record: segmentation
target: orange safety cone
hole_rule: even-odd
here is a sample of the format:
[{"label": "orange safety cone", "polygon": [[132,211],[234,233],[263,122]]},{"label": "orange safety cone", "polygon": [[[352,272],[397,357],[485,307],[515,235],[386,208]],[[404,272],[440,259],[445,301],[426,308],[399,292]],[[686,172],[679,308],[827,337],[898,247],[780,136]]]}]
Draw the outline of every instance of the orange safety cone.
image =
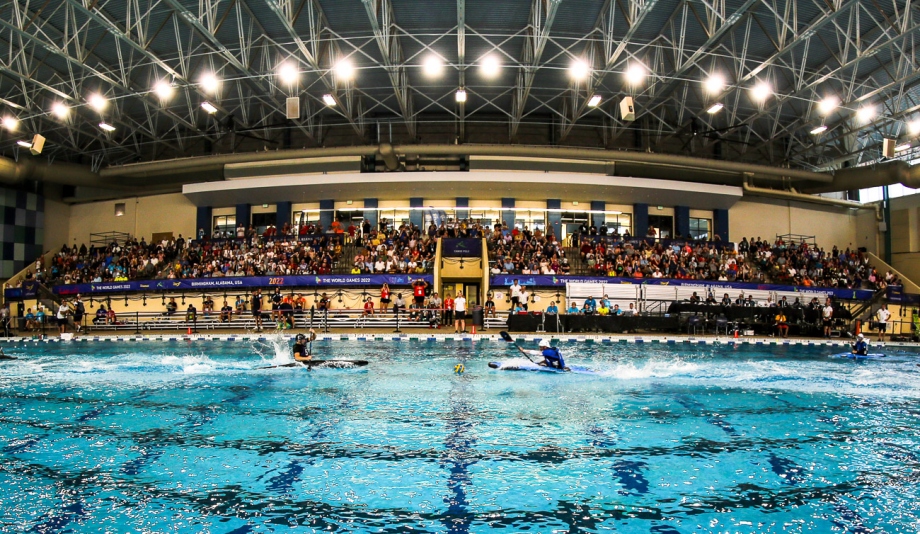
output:
[{"label": "orange safety cone", "polygon": [[192,329],[190,326],[187,331],[187,335],[192,335]]},{"label": "orange safety cone", "polygon": [[475,335],[476,333],[476,325],[474,325],[476,324],[472,325],[472,334]]},{"label": "orange safety cone", "polygon": [[739,338],[739,332],[737,328],[734,331],[734,338],[737,339]]}]

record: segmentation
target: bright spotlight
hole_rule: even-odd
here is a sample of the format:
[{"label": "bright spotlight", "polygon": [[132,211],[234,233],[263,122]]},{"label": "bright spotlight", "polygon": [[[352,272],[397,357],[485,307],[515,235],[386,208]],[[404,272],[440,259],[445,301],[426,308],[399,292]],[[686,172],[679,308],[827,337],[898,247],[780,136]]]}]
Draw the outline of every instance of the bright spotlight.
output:
[{"label": "bright spotlight", "polygon": [[208,93],[213,93],[217,92],[219,88],[221,83],[219,79],[215,74],[211,73],[206,73],[201,77],[200,82],[201,88]]},{"label": "bright spotlight", "polygon": [[8,116],[3,118],[2,123],[4,128],[11,131],[15,131],[18,128],[19,120],[13,117]]},{"label": "bright spotlight", "polygon": [[106,109],[108,102],[105,97],[98,93],[93,93],[95,94],[90,95],[87,101],[92,108],[98,112],[102,112]]},{"label": "bright spotlight", "polygon": [[324,102],[327,106],[334,106],[336,105],[336,101],[332,94],[324,94],[322,98]]},{"label": "bright spotlight", "polygon": [[107,132],[112,132],[116,130],[117,129],[113,126],[105,122],[101,122],[100,124],[99,122],[99,127],[103,130]]},{"label": "bright spotlight", "polygon": [[707,92],[711,94],[718,94],[722,92],[725,87],[725,78],[721,74],[715,73],[707,78],[704,82],[704,86]]},{"label": "bright spotlight", "polygon": [[895,152],[900,152],[911,148],[911,144],[909,143],[904,143],[899,145],[895,146]]},{"label": "bright spotlight", "polygon": [[425,58],[422,66],[424,75],[430,78],[437,78],[443,74],[444,64],[442,60],[437,56],[432,54]]},{"label": "bright spotlight", "polygon": [[22,140],[18,140],[17,143],[20,147],[26,148],[28,149],[32,148],[32,143],[28,141]]},{"label": "bright spotlight", "polygon": [[920,134],[920,120],[914,120],[907,123],[907,129],[909,134],[913,136]]},{"label": "bright spotlight", "polygon": [[480,63],[480,71],[482,75],[488,78],[492,78],[498,75],[501,68],[501,64],[497,57],[493,55],[490,55],[483,58]]},{"label": "bright spotlight", "polygon": [[856,115],[858,120],[863,123],[867,123],[875,117],[876,111],[875,106],[868,105],[863,107],[859,108]]},{"label": "bright spotlight", "polygon": [[717,113],[723,109],[724,105],[718,102],[713,104],[706,110],[708,114],[713,114]]},{"label": "bright spotlight", "polygon": [[826,97],[818,103],[818,108],[820,113],[824,115],[828,115],[830,113],[839,105],[839,101],[836,97],[832,96]]},{"label": "bright spotlight", "polygon": [[589,100],[587,104],[590,107],[597,107],[600,103],[602,99],[601,95],[594,94]]},{"label": "bright spotlight", "polygon": [[625,77],[628,84],[634,86],[640,85],[644,80],[646,76],[646,70],[641,64],[635,63],[628,67],[625,73]]},{"label": "bright spotlight", "polygon": [[167,100],[171,98],[174,93],[174,89],[171,84],[164,80],[160,80],[155,84],[154,89],[155,94],[162,100]]},{"label": "bright spotlight", "polygon": [[218,110],[214,105],[207,101],[203,102],[202,101],[201,107],[209,114],[213,114],[217,112]]},{"label": "bright spotlight", "polygon": [[586,80],[590,75],[592,69],[588,63],[580,59],[576,59],[571,64],[568,70],[571,78],[578,81]]},{"label": "bright spotlight", "polygon": [[336,63],[333,69],[336,76],[337,77],[342,80],[349,80],[353,79],[355,72],[355,68],[352,62],[347,58],[343,58]]},{"label": "bright spotlight", "polygon": [[772,94],[772,89],[770,85],[766,82],[759,82],[751,88],[751,92],[753,99],[758,102],[762,102],[769,98]]},{"label": "bright spotlight", "polygon": [[467,92],[463,89],[459,89],[455,94],[455,99],[457,103],[465,103],[467,100]]},{"label": "bright spotlight", "polygon": [[69,110],[68,106],[60,102],[55,102],[52,106],[51,112],[58,118],[62,120],[66,119],[69,115]]},{"label": "bright spotlight", "polygon": [[278,67],[278,75],[283,84],[290,85],[294,85],[299,81],[300,74],[297,68],[293,63],[285,62]]}]

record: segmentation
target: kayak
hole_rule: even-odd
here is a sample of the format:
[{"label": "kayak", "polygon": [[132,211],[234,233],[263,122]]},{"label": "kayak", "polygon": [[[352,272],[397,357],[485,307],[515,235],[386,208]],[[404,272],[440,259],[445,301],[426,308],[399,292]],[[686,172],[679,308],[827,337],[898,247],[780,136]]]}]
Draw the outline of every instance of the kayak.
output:
[{"label": "kayak", "polygon": [[311,361],[297,362],[297,361],[285,364],[282,364],[256,368],[259,369],[265,369],[287,367],[298,367],[298,366],[311,368],[312,367],[332,367],[345,368],[365,366],[370,362],[364,360],[309,360]]},{"label": "kayak", "polygon": [[832,358],[847,359],[881,359],[886,357],[886,355],[881,353],[872,353],[861,355],[850,353],[840,353],[828,356]]},{"label": "kayak", "polygon": [[544,366],[522,359],[515,359],[501,362],[489,362],[488,366],[493,369],[499,370],[522,371],[531,371],[540,372],[559,373],[570,372],[582,374],[593,374],[593,370],[580,366],[569,366],[564,369],[560,369]]}]

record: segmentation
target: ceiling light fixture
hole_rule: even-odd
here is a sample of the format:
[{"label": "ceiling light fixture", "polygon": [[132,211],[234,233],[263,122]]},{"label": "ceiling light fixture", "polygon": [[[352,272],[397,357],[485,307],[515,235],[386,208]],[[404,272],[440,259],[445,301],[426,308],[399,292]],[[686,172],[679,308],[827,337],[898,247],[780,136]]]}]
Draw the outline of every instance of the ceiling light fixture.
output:
[{"label": "ceiling light fixture", "polygon": [[221,83],[219,78],[213,73],[206,73],[201,77],[200,82],[201,88],[208,93],[213,93],[217,92],[219,88]]},{"label": "ceiling light fixture", "polygon": [[154,86],[154,91],[157,96],[162,100],[167,100],[171,98],[174,93],[174,89],[170,83],[164,80],[159,80]]},{"label": "ceiling light fixture", "polygon": [[214,105],[207,101],[203,102],[202,102],[201,106],[207,113],[212,114],[216,113],[218,110]]},{"label": "ceiling light fixture", "polygon": [[868,105],[858,109],[856,115],[858,120],[863,123],[867,123],[875,117],[876,111],[874,106]]},{"label": "ceiling light fixture", "polygon": [[458,89],[455,94],[455,98],[457,103],[465,103],[467,100],[467,92],[463,89]]},{"label": "ceiling light fixture", "polygon": [[718,94],[722,92],[725,87],[725,79],[722,75],[717,73],[713,73],[704,81],[704,85],[706,90],[711,94]]},{"label": "ceiling light fixture", "polygon": [[99,122],[99,127],[103,130],[107,132],[112,132],[116,130],[117,129],[113,126],[105,122]]},{"label": "ceiling light fixture", "polygon": [[900,152],[908,149],[911,148],[911,143],[903,143],[901,144],[896,146],[894,150],[896,151],[894,152]]},{"label": "ceiling light fixture", "polygon": [[570,77],[575,80],[580,81],[586,80],[590,75],[592,70],[590,65],[582,59],[576,59],[571,64],[568,70]]},{"label": "ceiling light fixture", "polygon": [[827,131],[828,127],[825,125],[820,125],[811,130],[810,133],[812,135],[818,135]]},{"label": "ceiling light fixture", "polygon": [[289,85],[293,85],[299,82],[300,73],[296,66],[290,62],[285,62],[278,67],[278,75],[283,84]]},{"label": "ceiling light fixture", "polygon": [[920,120],[914,120],[907,123],[907,129],[909,134],[913,136],[920,134]]},{"label": "ceiling light fixture", "polygon": [[15,131],[18,127],[19,122],[16,118],[7,116],[3,118],[2,123],[4,128],[11,131]]},{"label": "ceiling light fixture", "polygon": [[597,107],[600,103],[602,99],[601,95],[594,94],[589,100],[587,104],[590,107]]},{"label": "ceiling light fixture", "polygon": [[818,104],[818,108],[820,113],[824,115],[828,115],[839,105],[839,101],[836,97],[832,96],[828,96],[821,100]]},{"label": "ceiling light fixture", "polygon": [[94,93],[89,96],[87,100],[88,104],[95,110],[98,112],[101,112],[105,110],[108,104],[108,100],[102,95],[98,93]]},{"label": "ceiling light fixture", "polygon": [[18,140],[17,143],[20,147],[26,148],[30,148],[32,147],[32,143],[24,140]]},{"label": "ceiling light fixture", "polygon": [[333,70],[336,76],[342,80],[352,80],[355,74],[355,67],[349,58],[343,58],[336,63]]},{"label": "ceiling light fixture", "polygon": [[66,119],[69,115],[69,107],[61,102],[55,102],[52,106],[51,112],[60,119]]},{"label": "ceiling light fixture", "polygon": [[625,78],[628,84],[634,86],[640,85],[644,81],[647,74],[646,69],[641,64],[635,63],[628,67],[625,73]]},{"label": "ceiling light fixture", "polygon": [[334,106],[336,105],[336,101],[332,94],[324,94],[322,98],[324,102],[327,106]]},{"label": "ceiling light fixture", "polygon": [[423,71],[424,75],[430,78],[436,78],[442,75],[444,70],[444,64],[440,57],[432,54],[426,57],[423,62]]},{"label": "ceiling light fixture", "polygon": [[753,86],[751,90],[751,94],[754,100],[758,102],[762,102],[768,99],[772,94],[772,89],[770,85],[766,82],[759,82]]},{"label": "ceiling light fixture", "polygon": [[501,69],[501,64],[497,57],[493,55],[488,55],[481,60],[480,65],[480,71],[482,75],[488,78],[492,78],[498,75]]},{"label": "ceiling light fixture", "polygon": [[707,113],[712,114],[718,113],[720,111],[724,108],[723,104],[718,102],[713,104],[706,110]]}]

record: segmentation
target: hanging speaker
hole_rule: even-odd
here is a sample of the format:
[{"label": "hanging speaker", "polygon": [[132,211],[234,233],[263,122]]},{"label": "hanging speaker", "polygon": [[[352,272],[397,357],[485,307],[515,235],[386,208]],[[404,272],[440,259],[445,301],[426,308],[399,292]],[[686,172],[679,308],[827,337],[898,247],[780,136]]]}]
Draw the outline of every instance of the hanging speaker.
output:
[{"label": "hanging speaker", "polygon": [[290,97],[286,99],[286,118],[293,120],[300,118],[300,102],[299,97]]},{"label": "hanging speaker", "polygon": [[33,138],[30,149],[30,153],[33,155],[38,155],[42,152],[43,146],[45,142],[45,138],[40,134],[36,134]]},{"label": "hanging speaker", "polygon": [[635,121],[635,114],[633,98],[628,96],[624,96],[620,102],[620,112],[622,120],[627,121]]},{"label": "hanging speaker", "polygon": [[895,153],[896,139],[884,138],[883,141],[883,151],[882,156],[888,158],[893,158]]}]

